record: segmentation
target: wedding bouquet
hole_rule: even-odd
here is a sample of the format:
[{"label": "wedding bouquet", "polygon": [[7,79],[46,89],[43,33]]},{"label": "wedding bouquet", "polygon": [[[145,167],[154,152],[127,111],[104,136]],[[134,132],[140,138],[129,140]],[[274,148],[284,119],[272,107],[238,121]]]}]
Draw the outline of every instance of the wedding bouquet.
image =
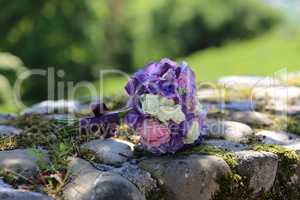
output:
[{"label": "wedding bouquet", "polygon": [[[109,137],[117,134],[116,124],[120,124],[120,112],[125,122],[129,126],[133,128],[140,137],[140,142],[144,149],[158,155],[168,153],[174,153],[186,145],[196,144],[200,143],[205,133],[204,119],[206,114],[196,97],[196,89],[195,76],[192,70],[184,63],[178,64],[168,59],[162,59],[160,62],[148,64],[145,68],[135,73],[124,88],[129,96],[128,107],[124,110],[117,112],[106,112],[105,104],[97,104],[92,108],[96,117],[84,118],[80,123],[82,130],[89,130],[96,131],[97,125],[102,124],[101,128],[110,128],[103,131],[101,131],[106,133],[105,137]],[[110,131],[109,135],[107,131]]]},{"label": "wedding bouquet", "polygon": [[160,62],[147,65],[144,69],[137,72],[128,83],[125,88],[130,98],[128,104],[131,109],[125,117],[125,122],[130,126],[134,128],[141,139],[140,141],[144,148],[149,151],[156,154],[174,153],[185,145],[200,143],[205,132],[204,123],[205,112],[201,108],[200,104],[196,97],[196,89],[195,76],[192,70],[188,67],[186,63],[178,64],[168,59],[162,59]]}]

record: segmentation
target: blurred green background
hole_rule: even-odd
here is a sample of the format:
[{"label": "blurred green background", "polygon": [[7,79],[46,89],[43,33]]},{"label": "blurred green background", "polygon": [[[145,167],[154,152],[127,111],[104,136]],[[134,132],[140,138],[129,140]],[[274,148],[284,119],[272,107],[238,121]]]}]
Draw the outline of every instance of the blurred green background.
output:
[{"label": "blurred green background", "polygon": [[[99,80],[99,69],[118,69],[130,74],[151,61],[167,57],[180,61],[187,60],[196,73],[198,81],[212,81],[224,75],[248,74],[257,75],[268,75],[285,67],[291,71],[300,70],[299,62],[300,54],[300,34],[298,30],[300,7],[298,1],[292,0],[179,0],[96,0],[92,1],[80,0],[10,0],[0,0],[1,9],[0,20],[0,111],[15,111],[16,109],[12,102],[12,87],[18,75],[25,69],[46,69],[53,66],[56,70],[61,69],[65,71],[65,76],[57,77],[57,81],[90,81],[98,87],[100,81],[104,81],[105,95],[122,92],[126,82],[124,78],[116,76],[107,77],[103,80]],[[21,89],[22,93],[22,99],[29,104],[47,99],[47,81],[45,77],[34,76],[26,80]],[[80,97],[88,94],[83,91],[76,94]]]}]

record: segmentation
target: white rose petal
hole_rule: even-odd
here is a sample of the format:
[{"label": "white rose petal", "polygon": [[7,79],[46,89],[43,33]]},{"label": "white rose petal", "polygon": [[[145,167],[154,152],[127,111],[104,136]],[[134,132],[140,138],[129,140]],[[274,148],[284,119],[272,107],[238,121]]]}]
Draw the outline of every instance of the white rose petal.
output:
[{"label": "white rose petal", "polygon": [[185,144],[191,144],[193,143],[199,138],[200,134],[199,125],[198,121],[194,121],[192,124],[192,125],[189,130],[187,135],[184,141]]},{"label": "white rose petal", "polygon": [[157,116],[159,120],[163,122],[168,122],[166,121],[171,120],[177,123],[180,123],[185,120],[185,116],[184,113],[183,113],[180,105],[177,105],[172,107],[168,106],[161,106],[160,109],[160,114]]},{"label": "white rose petal", "polygon": [[196,114],[199,115],[203,110],[203,106],[199,103],[201,102],[197,102],[195,110]]},{"label": "white rose petal", "polygon": [[151,115],[157,115],[158,111],[159,113],[160,102],[159,97],[158,95],[146,94],[147,95],[143,95],[141,99],[142,107],[144,113],[147,113]]},{"label": "white rose petal", "polygon": [[165,123],[170,120],[174,121],[176,123],[180,123],[185,120],[185,116],[183,112],[182,113],[182,109],[181,105],[175,105],[174,101],[158,95],[148,94],[146,94],[141,97],[141,101],[142,107],[143,112],[151,115],[157,118],[161,121]]}]

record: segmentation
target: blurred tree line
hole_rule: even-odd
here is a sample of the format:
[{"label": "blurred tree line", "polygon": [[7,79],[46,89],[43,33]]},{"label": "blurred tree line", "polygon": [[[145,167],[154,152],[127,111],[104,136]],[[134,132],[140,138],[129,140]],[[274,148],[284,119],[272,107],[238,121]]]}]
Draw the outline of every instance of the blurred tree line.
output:
[{"label": "blurred tree line", "polygon": [[[276,11],[256,0],[166,0],[98,0],[94,1],[78,0],[31,0],[13,1],[0,0],[1,9],[0,16],[0,51],[9,52],[21,58],[27,68],[46,68],[52,66],[66,71],[65,80],[91,80],[98,78],[96,70],[100,68],[117,68],[131,73],[135,67],[142,66],[146,62],[163,57],[177,58],[208,47],[221,45],[229,41],[252,37],[267,30],[280,21],[280,17]],[[46,81],[44,77],[36,77],[30,79],[26,85],[25,98],[31,100],[41,100],[47,97]]]}]

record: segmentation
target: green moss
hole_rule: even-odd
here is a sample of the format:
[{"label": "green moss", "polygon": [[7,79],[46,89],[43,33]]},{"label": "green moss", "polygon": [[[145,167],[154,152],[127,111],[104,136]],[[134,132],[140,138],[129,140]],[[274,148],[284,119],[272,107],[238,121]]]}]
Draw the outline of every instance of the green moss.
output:
[{"label": "green moss", "polygon": [[238,163],[233,152],[223,150],[209,146],[198,146],[187,150],[183,152],[185,154],[198,153],[218,156],[224,159],[225,162],[227,163],[231,170],[231,172],[227,174],[219,180],[218,181],[220,188],[219,187],[219,192],[214,195],[213,200],[235,200],[246,199],[250,196],[251,192],[252,191],[248,189],[248,181],[245,177],[241,177],[237,172],[237,167]]},{"label": "green moss", "polygon": [[279,164],[276,178],[273,186],[270,192],[266,192],[262,191],[254,196],[251,189],[248,188],[249,181],[246,177],[242,177],[233,170],[233,172],[224,177],[219,180],[220,188],[220,192],[214,195],[214,200],[254,200],[258,199],[263,200],[289,200],[300,199],[300,187],[297,185],[293,185],[290,179],[290,177],[294,175],[296,166],[300,164],[300,160],[298,155],[293,151],[288,150],[280,146],[276,145],[271,145],[257,144],[252,147],[253,150],[260,151],[265,151],[274,153],[278,155],[279,159]]},{"label": "green moss", "polygon": [[300,164],[300,157],[293,151],[291,151],[283,147],[276,145],[257,145],[253,147],[254,150],[271,152],[277,154],[279,159],[279,164],[277,172],[277,174],[273,187],[271,191],[265,194],[265,199],[268,200],[289,200],[300,199],[300,186],[292,183],[290,178],[295,174],[295,170],[298,164],[299,166]]},{"label": "green moss", "polygon": [[158,188],[156,189],[146,196],[146,199],[149,200],[165,200],[174,199],[171,196],[169,191],[162,185],[158,183]]},{"label": "green moss", "polygon": [[249,182],[249,181],[246,177],[242,177],[238,174],[234,173],[229,173],[218,181],[220,187],[218,193],[214,194],[213,199],[214,200],[253,200],[255,199],[252,194],[252,190],[248,188]]},{"label": "green moss", "polygon": [[103,162],[99,157],[95,155],[95,153],[88,149],[82,148],[80,148],[78,156],[81,157],[86,160],[97,163],[103,163]]},{"label": "green moss", "polygon": [[55,134],[54,134],[57,129],[57,128],[52,121],[46,118],[39,115],[25,115],[17,118],[13,121],[12,120],[11,125],[15,126],[23,130],[22,134],[18,135],[13,138],[14,139],[14,143],[10,148],[9,146],[10,149],[15,148],[24,148],[28,147],[45,146],[55,143],[56,138]]},{"label": "green moss", "polygon": [[274,119],[274,125],[271,127],[269,127],[273,130],[278,131],[283,131],[295,134],[300,135],[300,120],[299,118],[291,117],[277,117],[275,118]]},{"label": "green moss", "polygon": [[236,167],[238,163],[237,162],[233,153],[228,151],[225,151],[220,149],[205,145],[199,145],[201,146],[196,146],[192,148],[188,148],[178,153],[182,155],[198,154],[202,154],[213,155],[218,156],[224,159],[225,161],[233,171]]},{"label": "green moss", "polygon": [[289,118],[289,120],[287,122],[287,132],[293,133],[299,135],[300,135],[300,122],[299,118],[298,120],[293,118]]},{"label": "green moss", "polygon": [[281,146],[277,145],[276,145],[258,144],[252,147],[252,149],[256,151],[262,151],[271,152],[278,155],[279,157],[279,162],[280,162],[285,165],[288,165],[297,164],[300,160],[299,156],[296,153],[296,152],[289,150]]},{"label": "green moss", "polygon": [[8,137],[4,138],[0,138],[0,149],[1,151],[6,150],[10,150],[14,149],[18,146],[17,142],[16,137]]},{"label": "green moss", "polygon": [[16,174],[15,174],[12,172],[10,172],[4,169],[0,169],[0,177],[3,177],[3,180],[7,183],[13,186],[16,186],[17,184],[24,183],[25,180],[26,182],[26,179],[24,179]]}]

